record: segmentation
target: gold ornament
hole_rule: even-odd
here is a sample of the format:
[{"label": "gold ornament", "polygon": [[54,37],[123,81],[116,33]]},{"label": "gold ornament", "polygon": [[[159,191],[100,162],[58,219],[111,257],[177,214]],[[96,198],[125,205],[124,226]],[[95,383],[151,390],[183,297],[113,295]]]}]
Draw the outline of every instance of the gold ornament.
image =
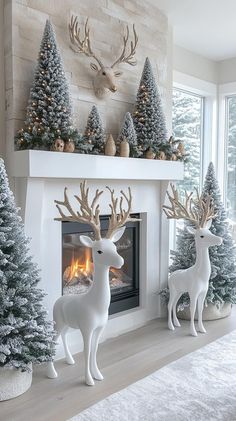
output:
[{"label": "gold ornament", "polygon": [[166,160],[166,155],[164,151],[159,151],[156,156],[156,159],[161,160]]},{"label": "gold ornament", "polygon": [[150,146],[146,151],[145,154],[145,158],[148,159],[153,159],[155,158],[155,154]]},{"label": "gold ornament", "polygon": [[176,161],[177,159],[177,158],[176,154],[172,154],[171,159],[171,161]]},{"label": "gold ornament", "polygon": [[130,153],[130,146],[126,138],[122,138],[124,139],[120,142],[120,157],[129,157]]},{"label": "gold ornament", "polygon": [[64,145],[64,152],[66,152],[73,153],[75,149],[75,145],[74,141],[70,140],[68,141],[66,141]]},{"label": "gold ornament", "polygon": [[185,155],[185,150],[184,145],[181,141],[178,145],[177,149],[179,153],[181,156]]},{"label": "gold ornament", "polygon": [[116,152],[116,146],[113,136],[110,134],[108,137],[108,138],[105,144],[105,155],[110,156],[115,156]]},{"label": "gold ornament", "polygon": [[55,139],[55,140],[52,146],[51,145],[51,149],[52,151],[63,152],[64,150],[64,141],[60,138],[59,138]]}]

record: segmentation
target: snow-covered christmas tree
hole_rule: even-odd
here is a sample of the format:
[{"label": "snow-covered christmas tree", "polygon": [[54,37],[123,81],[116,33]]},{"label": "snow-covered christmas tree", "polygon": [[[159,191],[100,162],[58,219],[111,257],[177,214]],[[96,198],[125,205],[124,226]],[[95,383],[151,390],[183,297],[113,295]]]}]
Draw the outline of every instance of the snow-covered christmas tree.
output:
[{"label": "snow-covered christmas tree", "polygon": [[172,146],[167,141],[167,131],[165,118],[162,106],[162,102],[157,87],[150,62],[148,58],[146,58],[138,91],[133,117],[134,126],[137,134],[138,145],[142,148],[144,154],[150,147],[155,152],[161,151],[165,152],[166,156],[170,159],[172,152]]},{"label": "snow-covered christmas tree", "polygon": [[91,110],[89,114],[85,131],[83,138],[83,144],[81,147],[85,153],[99,154],[103,154],[104,152],[105,138],[104,131],[102,123],[97,107],[94,105]]},{"label": "snow-covered christmas tree", "polygon": [[131,115],[128,111],[125,115],[119,135],[117,141],[117,150],[119,153],[119,145],[122,140],[126,139],[129,144],[130,148],[130,156],[133,157],[140,157],[143,153],[140,147],[138,147],[137,138],[133,122],[133,120]]},{"label": "snow-covered christmas tree", "polygon": [[74,140],[79,150],[78,142],[80,139],[77,130],[72,127],[71,108],[69,93],[69,89],[59,52],[57,47],[56,40],[53,28],[49,20],[47,20],[44,31],[39,54],[37,66],[35,72],[33,84],[30,93],[25,123],[23,128],[18,131],[15,141],[17,149],[49,149],[57,138],[61,138],[65,141],[70,140]]},{"label": "snow-covered christmas tree", "polygon": [[25,237],[23,223],[18,215],[18,210],[15,205],[13,195],[9,188],[8,181],[3,161],[1,158],[0,163],[0,366],[12,367],[25,371],[29,370],[29,363],[39,363],[47,361],[52,358],[53,348],[53,333],[52,326],[47,320],[47,313],[42,305],[42,301],[45,294],[37,287],[39,280],[39,275],[38,270],[28,253],[28,241]]},{"label": "snow-covered christmas tree", "polygon": [[[217,216],[212,222],[210,230],[213,234],[223,237],[223,241],[222,245],[209,248],[209,253],[211,264],[211,274],[208,291],[205,302],[218,304],[223,303],[236,303],[236,250],[235,245],[229,232],[225,209],[221,201],[221,196],[219,186],[216,178],[213,164],[210,163],[207,172],[202,193],[204,198],[207,193],[211,194],[213,199]],[[178,230],[177,243],[176,251],[172,251],[172,264],[170,268],[171,273],[180,269],[185,269],[194,264],[196,255],[194,237],[186,230],[190,223],[186,222],[183,230]],[[189,297],[185,294],[180,299],[178,304],[179,310],[189,305]],[[164,290],[161,295],[168,298],[168,291]]]}]

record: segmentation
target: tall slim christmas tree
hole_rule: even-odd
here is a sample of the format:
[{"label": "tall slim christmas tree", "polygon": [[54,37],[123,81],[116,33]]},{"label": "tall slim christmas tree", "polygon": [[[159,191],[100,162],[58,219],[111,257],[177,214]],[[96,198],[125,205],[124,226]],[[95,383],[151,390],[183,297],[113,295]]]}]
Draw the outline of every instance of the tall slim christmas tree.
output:
[{"label": "tall slim christmas tree", "polygon": [[29,371],[29,363],[39,363],[47,361],[52,358],[53,346],[53,332],[51,324],[46,321],[46,312],[42,304],[42,300],[45,294],[37,287],[39,280],[39,275],[38,270],[28,253],[28,241],[25,236],[24,229],[21,219],[18,215],[18,211],[15,205],[13,195],[9,188],[8,181],[3,161],[1,158],[0,163],[0,366],[12,367],[25,371]]},{"label": "tall slim christmas tree", "polygon": [[165,117],[163,112],[161,98],[157,88],[151,65],[149,59],[146,58],[138,91],[133,117],[134,126],[137,134],[138,145],[141,146],[144,154],[150,147],[155,152],[162,151],[171,156],[171,146],[167,141],[167,133]]},{"label": "tall slim christmas tree", "polygon": [[37,66],[35,72],[33,84],[30,93],[25,123],[24,127],[18,131],[15,141],[17,149],[50,149],[56,138],[61,138],[65,141],[70,140],[74,140],[76,144],[79,138],[76,128],[75,130],[72,126],[71,107],[69,93],[69,89],[59,52],[57,47],[56,40],[53,28],[49,20],[47,20],[44,31],[39,54]]},{"label": "tall slim christmas tree", "polygon": [[[208,292],[206,298],[206,302],[215,304],[224,303],[236,303],[236,248],[228,229],[228,224],[226,218],[226,213],[222,204],[219,186],[216,178],[213,164],[210,162],[205,180],[203,191],[203,196],[209,193],[212,195],[217,215],[213,220],[210,230],[213,234],[223,237],[223,241],[222,245],[209,248],[209,253],[211,264],[211,274]],[[170,273],[180,269],[185,269],[194,264],[196,255],[194,237],[186,230],[190,223],[185,223],[184,229],[178,231],[177,244],[176,250],[172,252],[172,264],[170,268]],[[189,305],[189,297],[185,294],[179,299],[179,308],[182,309]],[[168,295],[168,291],[163,291],[163,295]]]},{"label": "tall slim christmas tree", "polygon": [[102,123],[97,107],[94,105],[91,110],[89,114],[85,131],[83,138],[83,145],[81,146],[83,149],[84,153],[101,154],[105,153],[104,152],[105,137]]},{"label": "tall slim christmas tree", "polygon": [[137,136],[135,130],[132,117],[130,113],[128,111],[125,115],[123,123],[117,141],[117,150],[119,153],[119,144],[122,140],[126,139],[129,144],[130,148],[130,156],[133,157],[140,157],[142,154],[142,148],[138,146],[137,140]]}]

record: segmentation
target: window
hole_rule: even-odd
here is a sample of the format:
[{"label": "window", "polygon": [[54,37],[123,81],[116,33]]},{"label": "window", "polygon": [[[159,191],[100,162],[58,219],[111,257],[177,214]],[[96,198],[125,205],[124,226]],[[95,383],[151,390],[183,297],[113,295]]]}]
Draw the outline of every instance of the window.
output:
[{"label": "window", "polygon": [[202,96],[186,91],[179,89],[173,89],[173,119],[172,124],[174,137],[183,141],[186,152],[189,154],[188,160],[185,164],[184,179],[183,181],[178,182],[179,191],[184,195],[185,190],[189,192],[193,190],[194,187],[201,188],[202,174],[202,161],[203,127],[203,117],[204,99]]},{"label": "window", "polygon": [[236,95],[231,95],[233,96],[226,97],[226,155],[226,172],[225,176],[226,184],[226,206],[228,213],[228,217],[231,221],[236,222]]}]

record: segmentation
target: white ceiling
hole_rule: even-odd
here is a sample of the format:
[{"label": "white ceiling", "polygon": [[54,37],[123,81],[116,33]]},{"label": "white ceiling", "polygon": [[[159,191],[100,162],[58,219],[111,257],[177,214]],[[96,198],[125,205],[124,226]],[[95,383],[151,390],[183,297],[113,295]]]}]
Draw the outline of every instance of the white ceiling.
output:
[{"label": "white ceiling", "polygon": [[153,0],[158,7],[168,16],[169,20],[173,27],[174,33],[174,43],[189,50],[216,61],[236,57],[236,0]]}]

